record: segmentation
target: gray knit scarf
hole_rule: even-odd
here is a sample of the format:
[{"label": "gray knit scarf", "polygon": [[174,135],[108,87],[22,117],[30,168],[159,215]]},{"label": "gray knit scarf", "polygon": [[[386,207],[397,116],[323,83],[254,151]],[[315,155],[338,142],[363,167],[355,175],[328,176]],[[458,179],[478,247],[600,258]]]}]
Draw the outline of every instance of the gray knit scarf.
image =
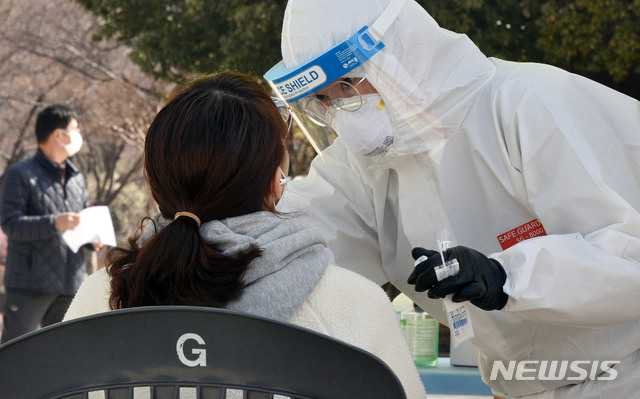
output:
[{"label": "gray knit scarf", "polygon": [[[289,321],[296,311],[311,293],[324,273],[328,265],[329,255],[326,243],[317,229],[313,229],[304,215],[284,219],[269,212],[258,212],[233,218],[209,221],[202,224],[199,230],[201,237],[223,255],[231,255],[247,249],[252,243],[262,250],[262,255],[250,263],[244,278],[245,287],[240,298],[228,304],[226,308],[245,312],[282,321]],[[146,227],[141,240],[143,245],[155,232],[154,224],[150,222]],[[153,218],[158,231],[172,221],[159,217]]]}]

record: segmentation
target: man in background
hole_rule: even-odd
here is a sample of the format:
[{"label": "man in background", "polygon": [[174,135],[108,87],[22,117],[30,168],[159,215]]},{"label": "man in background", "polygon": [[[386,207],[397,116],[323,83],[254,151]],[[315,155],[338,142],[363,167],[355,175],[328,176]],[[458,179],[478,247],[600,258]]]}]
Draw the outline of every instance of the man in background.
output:
[{"label": "man in background", "polygon": [[[83,280],[85,272],[85,262],[83,250],[74,253],[62,239],[63,231],[75,229],[80,220],[78,212],[89,206],[85,180],[77,167],[67,159],[79,151],[82,145],[77,114],[69,106],[56,104],[43,109],[37,117],[35,132],[39,148],[33,156],[13,166],[7,171],[0,196],[0,224],[8,239],[7,261],[4,282],[6,289],[2,343],[26,333],[62,320],[73,296]],[[94,244],[95,249],[102,245]]]}]

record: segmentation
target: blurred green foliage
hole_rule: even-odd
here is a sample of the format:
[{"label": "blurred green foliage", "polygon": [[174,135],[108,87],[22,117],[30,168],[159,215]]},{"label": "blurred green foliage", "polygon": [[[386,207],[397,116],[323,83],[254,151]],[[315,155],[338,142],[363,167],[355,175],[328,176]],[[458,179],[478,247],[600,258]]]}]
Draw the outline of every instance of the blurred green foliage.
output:
[{"label": "blurred green foliage", "polygon": [[76,1],[99,18],[102,25],[93,40],[114,39],[132,48],[131,59],[150,75],[178,83],[191,73],[210,72],[224,68],[230,68],[260,76],[280,59],[280,32],[286,0],[78,0]]},{"label": "blurred green foliage", "polygon": [[[516,61],[529,61],[549,63],[592,78],[633,96],[640,98],[640,0],[417,0],[441,26],[456,32],[466,33],[486,55]],[[279,44],[282,21],[286,0],[75,0],[100,18],[102,25],[95,39],[111,38],[132,47],[131,58],[150,75],[172,81],[179,81],[194,73],[209,72],[230,67],[259,77],[281,58]]]},{"label": "blurred green foliage", "polygon": [[640,0],[421,0],[417,0],[441,25],[450,30],[467,34],[486,55],[509,60],[547,63],[591,78],[640,99],[640,18]]},{"label": "blurred green foliage", "polygon": [[541,9],[541,17],[538,22],[540,33],[535,44],[545,55],[549,63],[559,65],[572,70],[576,70],[588,75],[607,74],[616,82],[624,81],[629,75],[640,73],[640,14],[640,0],[585,0],[563,1],[552,0],[545,3]]}]

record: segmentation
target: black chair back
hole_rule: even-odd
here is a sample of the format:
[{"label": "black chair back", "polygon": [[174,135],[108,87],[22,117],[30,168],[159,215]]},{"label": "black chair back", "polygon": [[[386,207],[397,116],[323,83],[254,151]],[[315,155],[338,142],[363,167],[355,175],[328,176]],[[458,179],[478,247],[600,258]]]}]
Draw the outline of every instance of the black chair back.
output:
[{"label": "black chair back", "polygon": [[80,399],[204,399],[247,398],[368,399],[372,398],[401,399],[406,397],[399,380],[386,364],[372,354],[322,334],[290,324],[227,310],[197,307],[159,306],[118,310],[56,324],[25,335],[0,346],[0,398],[29,399],[75,398]]}]

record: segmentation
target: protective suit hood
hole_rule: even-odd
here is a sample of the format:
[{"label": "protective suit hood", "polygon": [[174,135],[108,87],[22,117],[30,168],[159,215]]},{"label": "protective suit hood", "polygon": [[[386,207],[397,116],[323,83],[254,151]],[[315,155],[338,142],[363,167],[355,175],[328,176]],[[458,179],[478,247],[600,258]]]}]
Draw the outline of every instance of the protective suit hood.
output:
[{"label": "protective suit hood", "polygon": [[[469,94],[481,89],[483,85],[494,73],[495,67],[466,36],[443,29],[413,0],[406,0],[397,18],[382,38],[385,47],[362,66],[368,79],[378,91],[389,108],[394,130],[394,142],[387,155],[414,154],[439,148],[461,124],[473,98]],[[285,11],[282,35],[282,55],[286,67],[293,67],[321,54],[352,35],[365,25],[371,25],[392,0],[351,0],[347,2],[312,0],[290,0]]]}]

